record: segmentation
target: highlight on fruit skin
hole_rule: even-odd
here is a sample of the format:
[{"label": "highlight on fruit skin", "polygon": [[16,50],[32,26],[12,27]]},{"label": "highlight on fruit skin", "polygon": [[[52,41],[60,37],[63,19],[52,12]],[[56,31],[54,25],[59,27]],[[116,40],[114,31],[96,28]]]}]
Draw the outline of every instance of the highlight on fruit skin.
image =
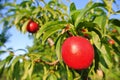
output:
[{"label": "highlight on fruit skin", "polygon": [[39,25],[35,22],[32,20],[30,20],[26,28],[29,33],[36,33],[39,29]]},{"label": "highlight on fruit skin", "polygon": [[80,36],[74,36],[67,38],[63,43],[61,49],[62,58],[65,64],[69,66],[67,67],[69,67],[73,69],[79,70],[88,68],[92,63],[94,58],[94,49],[90,42],[85,38]]}]

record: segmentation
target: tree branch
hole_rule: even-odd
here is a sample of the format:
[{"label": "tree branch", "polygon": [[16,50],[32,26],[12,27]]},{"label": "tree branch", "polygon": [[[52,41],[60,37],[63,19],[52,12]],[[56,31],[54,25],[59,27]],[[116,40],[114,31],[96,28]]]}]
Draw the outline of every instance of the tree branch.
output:
[{"label": "tree branch", "polygon": [[36,63],[42,62],[51,66],[55,66],[59,61],[60,60],[56,60],[52,62],[47,62],[40,59],[37,59],[33,61]]}]

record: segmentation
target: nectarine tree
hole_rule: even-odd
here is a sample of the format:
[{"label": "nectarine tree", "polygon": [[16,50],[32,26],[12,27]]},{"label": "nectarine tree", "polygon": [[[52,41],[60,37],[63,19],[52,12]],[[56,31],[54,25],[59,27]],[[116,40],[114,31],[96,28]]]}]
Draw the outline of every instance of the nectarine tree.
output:
[{"label": "nectarine tree", "polygon": [[[5,59],[0,61],[0,80],[104,80],[119,80],[120,78],[119,74],[120,66],[120,20],[116,18],[111,18],[112,15],[116,14],[116,16],[120,14],[119,9],[118,11],[114,10],[113,5],[117,5],[117,0],[102,0],[98,2],[90,0],[84,8],[80,9],[76,8],[74,1],[70,3],[66,1],[58,0],[51,0],[47,1],[43,0],[27,0],[25,1],[21,1],[21,3],[13,3],[9,2],[4,4],[4,6],[9,6],[9,10],[7,12],[8,15],[2,19],[3,22],[7,21],[9,23],[8,26],[13,26],[17,28],[22,33],[27,34],[25,33],[31,34],[34,40],[34,43],[32,47],[27,47],[28,52],[27,50],[26,54],[17,56],[14,54],[14,50],[11,55],[10,53]],[[108,40],[114,40],[114,45],[109,44]],[[63,3],[69,3],[71,6],[65,6],[67,5]],[[113,28],[117,30],[117,32],[112,32]],[[85,34],[89,35],[86,38]],[[84,28],[86,31],[82,31]],[[11,53],[11,51],[8,52]]]}]

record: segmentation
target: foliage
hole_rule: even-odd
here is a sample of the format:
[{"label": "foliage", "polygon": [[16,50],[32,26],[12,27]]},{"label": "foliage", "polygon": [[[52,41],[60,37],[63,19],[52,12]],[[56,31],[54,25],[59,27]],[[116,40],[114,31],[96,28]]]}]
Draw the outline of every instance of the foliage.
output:
[{"label": "foliage", "polygon": [[[9,22],[8,26],[14,25],[20,31],[25,34],[27,32],[26,30],[26,26],[29,20],[31,19],[38,23],[40,28],[38,32],[32,35],[34,39],[34,44],[32,47],[28,47],[28,53],[27,51],[25,55],[20,55],[18,56],[14,55],[14,52],[9,51],[10,55],[5,59],[1,61],[0,62],[0,74],[1,80],[54,80],[83,80],[87,79],[96,80],[104,80],[102,79],[108,80],[112,79],[113,80],[118,80],[120,77],[120,71],[119,73],[120,67],[120,34],[120,20],[115,18],[111,18],[110,19],[111,15],[118,14],[119,16],[119,11],[115,12],[112,6],[116,1],[114,0],[103,0],[100,2],[95,2],[91,1],[82,9],[77,9],[75,4],[71,3],[69,8],[69,12],[67,11],[68,7],[62,1],[58,0],[51,0],[48,2],[43,1],[45,0],[36,1],[38,0],[25,0],[27,1],[23,1],[19,4],[13,3],[8,3],[4,4],[4,6],[8,6],[11,8],[7,11],[8,16],[2,19],[3,23],[5,20]],[[92,65],[87,69],[83,70],[75,70],[70,68],[62,61],[61,54],[61,46],[63,41],[71,35],[78,36],[82,36],[86,37],[92,44],[94,48],[95,54],[94,60]],[[107,42],[112,39],[116,43],[112,45]],[[88,34],[87,38],[81,30],[85,29],[88,30],[84,33]],[[118,31],[114,32],[113,31],[114,29]]]}]

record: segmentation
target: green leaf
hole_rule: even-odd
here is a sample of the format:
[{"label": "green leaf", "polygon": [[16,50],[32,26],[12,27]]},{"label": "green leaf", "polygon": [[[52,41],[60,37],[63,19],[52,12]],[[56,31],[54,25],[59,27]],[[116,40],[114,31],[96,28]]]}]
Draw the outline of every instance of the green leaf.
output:
[{"label": "green leaf", "polygon": [[[85,22],[80,22],[76,29],[77,32],[80,33],[81,33],[80,28],[81,30],[83,26],[84,27],[87,28],[89,32],[90,32],[94,31],[98,36],[101,40],[102,36],[102,34],[98,27],[100,27],[95,23],[90,22],[86,21],[83,21]],[[95,36],[94,34],[93,36]]]},{"label": "green leaf", "polygon": [[22,1],[19,5],[19,7],[26,8],[30,7],[32,3],[32,1]]},{"label": "green leaf", "polygon": [[1,77],[5,69],[5,65],[1,66],[0,64],[0,77]]},{"label": "green leaf", "polygon": [[20,56],[18,56],[13,60],[11,65],[14,66],[16,63],[17,62],[24,57]]},{"label": "green leaf", "polygon": [[8,2],[3,5],[5,6],[16,7],[16,4],[15,3],[11,3],[9,2],[8,4]]},{"label": "green leaf", "polygon": [[22,32],[24,33],[28,30],[26,29],[28,24],[30,20],[28,20],[23,24],[22,28]]},{"label": "green leaf", "polygon": [[99,37],[96,33],[92,31],[92,37],[93,45],[94,43],[96,47],[100,50],[101,48],[101,42]]},{"label": "green leaf", "polygon": [[21,80],[23,80],[27,79],[27,78],[31,80],[31,76],[33,71],[34,65],[34,63],[29,61],[24,61],[24,72],[22,77]]},{"label": "green leaf", "polygon": [[5,64],[5,60],[1,60],[3,61],[0,61],[0,70]]},{"label": "green leaf", "polygon": [[89,2],[88,4],[85,8],[85,10],[84,8],[81,12],[77,17],[75,21],[75,27],[77,27],[82,18],[82,16],[83,18],[85,14],[90,10],[96,7],[103,7],[105,6],[101,3],[95,3],[91,5],[91,3],[89,6]]},{"label": "green leaf", "polygon": [[36,18],[39,13],[42,12],[42,8],[43,7],[39,6],[35,8],[32,12],[34,18]]},{"label": "green leaf", "polygon": [[50,74],[47,79],[48,80],[58,80],[56,75],[54,74]]},{"label": "green leaf", "polygon": [[18,60],[14,66],[14,68],[12,72],[13,72],[12,75],[12,79],[15,80],[13,79],[20,80],[20,62]]},{"label": "green leaf", "polygon": [[120,10],[119,10],[117,11],[115,12],[119,14],[120,14]]},{"label": "green leaf", "polygon": [[94,46],[95,56],[95,68],[94,69],[96,72],[99,67],[99,62],[100,60],[99,57],[100,59],[99,55],[100,51],[99,53],[97,48],[96,47],[96,46]]},{"label": "green leaf", "polygon": [[69,68],[67,67],[69,66],[66,66],[67,72],[67,80],[73,80],[73,75]]},{"label": "green leaf", "polygon": [[[108,68],[108,64],[110,64],[110,60],[109,62],[106,56],[108,56],[107,53],[107,51],[106,51],[104,46],[101,45],[101,41],[98,35],[94,32],[92,32],[92,39],[93,43],[96,47],[96,49],[99,49],[97,51],[99,55],[100,59],[99,57],[100,61],[100,63],[106,68]],[[106,61],[107,61],[107,62],[106,63]]]},{"label": "green leaf", "polygon": [[[46,30],[50,29],[59,24],[62,24],[63,25],[67,23],[66,21],[52,21],[48,22],[42,26],[41,27],[39,31],[37,32],[36,37],[37,38],[39,38]],[[58,25],[58,27],[59,27],[59,26]]]},{"label": "green leaf", "polygon": [[23,15],[20,14],[18,15],[16,15],[15,21],[14,23],[16,26],[25,15],[21,14]]},{"label": "green leaf", "polygon": [[76,7],[74,3],[71,3],[70,6],[70,12],[76,10]]},{"label": "green leaf", "polygon": [[115,27],[119,34],[120,34],[120,27],[119,26],[115,26]]},{"label": "green leaf", "polygon": [[9,64],[13,58],[14,56],[13,55],[9,55],[5,60],[7,65],[8,64]]},{"label": "green leaf", "polygon": [[108,21],[115,25],[120,27],[120,20],[116,19],[110,19],[110,21]]},{"label": "green leaf", "polygon": [[97,23],[100,27],[101,29],[105,29],[104,28],[106,24],[107,17],[105,13],[103,14],[102,15],[95,18],[94,23]]},{"label": "green leaf", "polygon": [[116,43],[118,43],[120,46],[120,42],[119,38],[116,37],[118,36],[111,36],[114,41],[115,39]]},{"label": "green leaf", "polygon": [[112,47],[115,53],[119,56],[120,56],[120,50],[118,46],[117,48],[114,44]]},{"label": "green leaf", "polygon": [[60,25],[56,25],[51,27],[52,28],[48,30],[44,33],[42,41],[42,44],[44,44],[44,43],[48,37],[55,33],[59,30],[63,29],[65,26],[64,24],[61,25],[60,23]]},{"label": "green leaf", "polygon": [[103,67],[108,69],[108,66],[103,56],[102,55],[102,54],[98,48],[97,51],[98,55],[99,53],[99,57],[100,63],[101,63]]},{"label": "green leaf", "polygon": [[53,16],[53,18],[56,18],[57,14],[56,14],[55,10],[54,10],[51,8],[47,6],[46,5],[46,10],[48,10]]},{"label": "green leaf", "polygon": [[1,50],[0,51],[0,55],[6,52],[7,51]]},{"label": "green leaf", "polygon": [[19,49],[15,50],[15,52],[18,51],[22,51],[27,53],[28,52],[24,49]]},{"label": "green leaf", "polygon": [[[106,56],[108,60],[112,63],[113,62],[112,58],[111,49],[108,45],[104,45],[105,47],[105,49],[107,52]],[[110,65],[110,64],[109,63],[109,65]]]},{"label": "green leaf", "polygon": [[59,61],[61,61],[62,57],[61,59],[61,42],[63,38],[63,35],[61,35],[57,38],[56,42],[56,46],[54,47],[56,47],[55,52],[56,50],[56,54],[57,56]]}]

